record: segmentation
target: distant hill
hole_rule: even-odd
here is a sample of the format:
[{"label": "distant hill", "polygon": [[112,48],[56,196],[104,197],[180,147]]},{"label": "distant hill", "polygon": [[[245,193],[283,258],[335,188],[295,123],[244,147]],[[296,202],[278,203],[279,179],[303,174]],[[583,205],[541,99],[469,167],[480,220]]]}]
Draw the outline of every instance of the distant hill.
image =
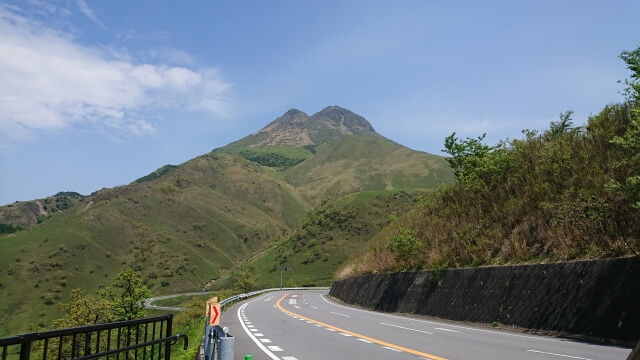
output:
[{"label": "distant hill", "polygon": [[[304,220],[308,213],[345,212],[358,215],[350,223],[370,229],[366,234],[348,235],[350,230],[335,230],[334,241],[317,247],[329,260],[308,262],[305,267],[309,282],[325,282],[356,246],[364,242],[386,222],[389,215],[425,192],[433,190],[438,182],[453,183],[453,173],[442,157],[411,150],[377,134],[369,122],[348,110],[331,106],[311,116],[297,110],[289,111],[256,133],[178,165],[167,165],[124,186],[96,191],[87,197],[61,196],[0,207],[0,222],[17,230],[0,238],[0,335],[25,331],[30,324],[46,325],[59,315],[53,304],[66,298],[70,290],[79,287],[91,291],[108,284],[118,272],[129,267],[141,272],[145,282],[156,294],[198,290],[210,286],[222,286],[236,270],[265,256],[278,244],[284,244],[315,218]],[[364,192],[371,195],[356,196],[357,208],[341,208],[342,198]],[[323,227],[314,225],[313,237],[322,236]],[[291,256],[292,261],[300,261],[297,253]]]},{"label": "distant hill", "polygon": [[50,197],[29,201],[16,201],[15,203],[0,207],[0,235],[7,234],[26,229],[30,229],[41,222],[66,210],[76,205],[87,197],[76,192],[67,191],[65,192],[60,192]]}]

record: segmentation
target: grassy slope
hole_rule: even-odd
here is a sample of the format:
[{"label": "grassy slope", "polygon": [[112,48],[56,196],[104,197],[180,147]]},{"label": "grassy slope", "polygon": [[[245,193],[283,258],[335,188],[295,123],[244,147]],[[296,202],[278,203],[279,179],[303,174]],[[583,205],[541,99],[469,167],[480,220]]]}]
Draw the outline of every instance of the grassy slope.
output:
[{"label": "grassy slope", "polygon": [[430,154],[416,151],[406,148],[380,136],[348,135],[319,148],[317,154],[298,165],[284,171],[283,175],[286,181],[292,185],[304,203],[312,206],[324,199],[336,199],[355,192],[365,191],[388,190],[434,189],[437,183],[453,183],[454,176],[444,158]]},{"label": "grassy slope", "polygon": [[[283,273],[283,284],[327,286],[331,284],[335,272],[348,257],[364,245],[386,225],[391,217],[403,213],[413,206],[426,193],[422,191],[412,191],[408,192],[387,190],[364,192],[350,195],[333,202],[327,202],[310,212],[292,235],[276,244],[245,266],[255,266],[258,286],[264,288],[280,286],[280,269],[288,267],[294,270]],[[220,287],[232,287],[232,280],[219,284]]]},{"label": "grassy slope", "polygon": [[[292,197],[286,187],[275,181],[257,165],[229,155],[205,155],[188,162],[166,176],[147,182],[101,191],[79,206],[46,221],[31,231],[26,231],[0,238],[0,296],[3,300],[0,304],[0,334],[25,331],[30,322],[45,325],[58,316],[55,306],[46,304],[42,296],[49,294],[60,299],[65,299],[72,288],[94,289],[109,282],[122,269],[130,266],[140,270],[154,294],[199,290],[210,280],[221,276],[235,267],[240,260],[262,249],[281,237],[288,229],[305,215],[306,209]],[[163,281],[170,285],[163,288]]]}]

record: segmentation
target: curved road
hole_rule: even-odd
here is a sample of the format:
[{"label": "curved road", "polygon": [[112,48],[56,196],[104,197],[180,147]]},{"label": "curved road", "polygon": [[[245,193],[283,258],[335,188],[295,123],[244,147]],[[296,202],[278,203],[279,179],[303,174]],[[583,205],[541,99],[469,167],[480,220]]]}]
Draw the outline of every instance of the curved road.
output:
[{"label": "curved road", "polygon": [[235,359],[251,353],[254,360],[263,359],[299,360],[318,359],[466,359],[490,360],[498,359],[553,360],[591,360],[626,359],[632,349],[584,343],[565,339],[532,335],[445,321],[433,321],[365,310],[342,305],[329,298],[326,291],[277,291],[235,305],[222,315],[222,325],[230,327],[230,332],[235,338]]},{"label": "curved road", "polygon": [[182,311],[185,309],[178,307],[159,306],[152,304],[155,302],[161,300],[178,297],[183,296],[194,296],[215,293],[213,292],[191,292],[193,293],[188,293],[168,295],[154,297],[145,299],[144,303],[144,307],[153,309],[171,311]]}]

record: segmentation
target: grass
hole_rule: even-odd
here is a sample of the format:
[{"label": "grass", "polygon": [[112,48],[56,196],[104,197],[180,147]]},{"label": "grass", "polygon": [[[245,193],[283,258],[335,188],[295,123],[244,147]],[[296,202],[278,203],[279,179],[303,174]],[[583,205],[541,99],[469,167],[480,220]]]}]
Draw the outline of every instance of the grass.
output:
[{"label": "grass", "polygon": [[[364,245],[384,227],[392,216],[401,214],[416,203],[426,193],[421,191],[403,192],[386,190],[357,193],[340,199],[334,202],[327,202],[309,213],[292,234],[244,265],[244,267],[253,266],[258,277],[257,282],[260,288],[280,287],[280,269],[287,267],[294,269],[282,273],[283,285],[296,286],[330,286],[336,271],[356,250]],[[230,278],[229,282],[223,282],[218,286],[227,287],[234,282]]]}]

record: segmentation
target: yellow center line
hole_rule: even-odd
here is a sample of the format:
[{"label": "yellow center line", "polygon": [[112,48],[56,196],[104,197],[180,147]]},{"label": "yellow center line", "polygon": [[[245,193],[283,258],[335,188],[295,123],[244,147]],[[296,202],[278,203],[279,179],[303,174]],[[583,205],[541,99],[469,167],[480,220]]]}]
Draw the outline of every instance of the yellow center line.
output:
[{"label": "yellow center line", "polygon": [[324,323],[318,321],[298,314],[285,309],[280,305],[281,301],[289,295],[288,293],[278,300],[276,304],[277,308],[286,313],[325,327],[362,339],[385,346],[391,348],[402,351],[434,360],[445,360],[447,359],[433,355],[425,353],[415,350],[403,347],[383,341],[366,336],[361,334],[356,333],[340,328]]}]

